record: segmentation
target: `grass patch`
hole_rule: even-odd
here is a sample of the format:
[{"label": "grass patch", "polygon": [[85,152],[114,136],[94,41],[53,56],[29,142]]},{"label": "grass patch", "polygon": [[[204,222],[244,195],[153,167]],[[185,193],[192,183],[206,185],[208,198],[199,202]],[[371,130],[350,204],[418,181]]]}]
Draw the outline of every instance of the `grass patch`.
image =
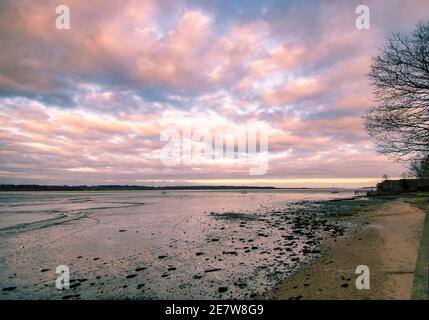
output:
[{"label": "grass patch", "polygon": [[425,192],[420,192],[416,194],[415,195],[413,198],[406,200],[406,202],[423,210],[425,210],[429,209],[429,193]]},{"label": "grass patch", "polygon": [[367,198],[357,198],[352,200],[350,199],[344,199],[326,202],[323,207],[323,210],[327,213],[329,217],[338,218],[350,216],[354,215],[359,212],[363,211],[367,211],[383,203],[391,200],[390,198],[378,197],[371,197]]},{"label": "grass patch", "polygon": [[220,213],[216,213],[212,212],[211,215],[215,217],[215,218],[233,221],[235,220],[246,221],[253,221],[258,219],[259,217],[255,215],[250,214],[238,213],[232,212]]},{"label": "grass patch", "polygon": [[407,202],[421,209],[426,211],[424,223],[423,230],[421,238],[414,276],[412,294],[412,300],[428,300],[429,298],[428,292],[429,282],[428,275],[429,253],[429,193],[419,193],[413,198],[408,200]]}]

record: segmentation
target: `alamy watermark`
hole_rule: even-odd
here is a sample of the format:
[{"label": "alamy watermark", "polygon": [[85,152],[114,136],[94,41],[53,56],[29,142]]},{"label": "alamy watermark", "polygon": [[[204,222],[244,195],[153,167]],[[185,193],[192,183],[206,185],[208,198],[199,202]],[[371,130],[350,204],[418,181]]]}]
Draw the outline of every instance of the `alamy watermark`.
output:
[{"label": "alamy watermark", "polygon": [[[57,17],[55,21],[56,28],[59,30],[70,30],[70,9],[67,5],[61,4],[56,7],[55,10]],[[355,7],[355,13],[358,15],[355,21],[355,25],[357,29],[362,30],[370,30],[370,10],[368,6],[362,4]]]},{"label": "alamy watermark", "polygon": [[70,10],[68,6],[66,5],[58,5],[55,10],[55,13],[58,15],[55,21],[55,23],[56,29],[61,30],[69,30],[70,28]]},{"label": "alamy watermark", "polygon": [[369,30],[370,28],[370,10],[368,6],[364,5],[360,5],[356,7],[355,12],[358,15],[355,21],[355,27],[359,30]]},{"label": "alamy watermark", "polygon": [[70,287],[70,271],[68,266],[64,265],[59,265],[56,269],[56,273],[60,275],[56,278],[55,284],[57,289],[60,290],[69,289]]},{"label": "alamy watermark", "polygon": [[359,274],[359,276],[357,277],[355,282],[356,288],[360,290],[365,289],[370,289],[370,271],[368,266],[364,265],[358,265],[355,271],[355,274]]},{"label": "alamy watermark", "polygon": [[160,158],[163,164],[168,165],[200,165],[222,164],[229,163],[233,165],[236,164],[241,166],[246,165],[249,169],[249,175],[263,175],[267,173],[268,167],[268,136],[263,128],[249,124],[244,128],[229,130],[219,129],[193,128],[190,126],[185,126],[179,129],[167,129],[162,131],[160,137],[161,142],[167,142],[162,148],[160,154]]}]

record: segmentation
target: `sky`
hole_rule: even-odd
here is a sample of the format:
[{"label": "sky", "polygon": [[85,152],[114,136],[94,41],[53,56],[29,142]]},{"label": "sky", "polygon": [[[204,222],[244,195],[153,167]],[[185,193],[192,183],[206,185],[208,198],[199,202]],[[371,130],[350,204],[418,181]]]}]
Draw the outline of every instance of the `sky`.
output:
[{"label": "sky", "polygon": [[[197,184],[268,185],[282,187],[371,186],[380,181],[383,174],[398,178],[407,168],[376,153],[375,144],[364,130],[362,115],[375,102],[367,76],[372,57],[379,52],[392,32],[411,32],[418,22],[429,20],[428,0],[340,1],[211,1],[207,0],[183,1],[108,1],[0,0],[0,183],[184,185]],[[258,160],[267,163],[267,169],[260,175],[251,175],[249,169],[256,160],[250,157],[244,159],[220,157],[215,160],[185,161],[179,153],[176,162],[163,162],[161,154],[179,144],[183,147],[191,138],[185,138],[185,128],[190,128],[192,134],[201,129],[210,134],[221,130],[224,139],[238,136],[250,128],[258,128],[268,139],[268,150],[262,150],[261,141],[257,139]],[[56,6],[66,4],[70,10],[70,30],[56,29]],[[367,31],[356,28],[356,6],[365,4],[370,10],[370,27]],[[179,132],[179,141],[161,139],[162,132]],[[205,143],[197,138],[192,145],[197,148]]]}]

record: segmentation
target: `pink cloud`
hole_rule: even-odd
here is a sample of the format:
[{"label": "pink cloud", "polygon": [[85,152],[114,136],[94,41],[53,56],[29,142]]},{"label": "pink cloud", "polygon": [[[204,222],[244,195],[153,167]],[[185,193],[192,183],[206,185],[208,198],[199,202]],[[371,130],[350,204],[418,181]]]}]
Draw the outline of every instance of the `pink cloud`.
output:
[{"label": "pink cloud", "polygon": [[262,101],[267,104],[280,104],[291,103],[317,96],[319,94],[324,90],[324,86],[321,82],[316,79],[312,78],[309,79],[305,78],[297,78],[289,81],[283,86],[273,89],[269,89],[263,92],[262,93]]}]

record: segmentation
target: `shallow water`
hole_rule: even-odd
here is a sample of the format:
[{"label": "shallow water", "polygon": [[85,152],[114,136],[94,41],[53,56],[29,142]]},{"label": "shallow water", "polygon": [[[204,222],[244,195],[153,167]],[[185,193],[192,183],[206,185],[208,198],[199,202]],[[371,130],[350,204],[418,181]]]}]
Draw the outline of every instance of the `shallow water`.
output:
[{"label": "shallow water", "polygon": [[[318,240],[324,233],[335,234],[337,226],[329,224],[317,211],[318,205],[315,201],[353,196],[350,191],[332,195],[328,190],[256,190],[243,193],[225,190],[221,191],[169,191],[165,194],[159,191],[69,192],[38,192],[0,193],[0,299],[55,299],[70,298],[93,299],[171,299],[254,298],[266,291],[300,265],[318,254],[317,247]],[[56,268],[61,264],[70,268],[71,287],[68,291],[55,288]]]}]

